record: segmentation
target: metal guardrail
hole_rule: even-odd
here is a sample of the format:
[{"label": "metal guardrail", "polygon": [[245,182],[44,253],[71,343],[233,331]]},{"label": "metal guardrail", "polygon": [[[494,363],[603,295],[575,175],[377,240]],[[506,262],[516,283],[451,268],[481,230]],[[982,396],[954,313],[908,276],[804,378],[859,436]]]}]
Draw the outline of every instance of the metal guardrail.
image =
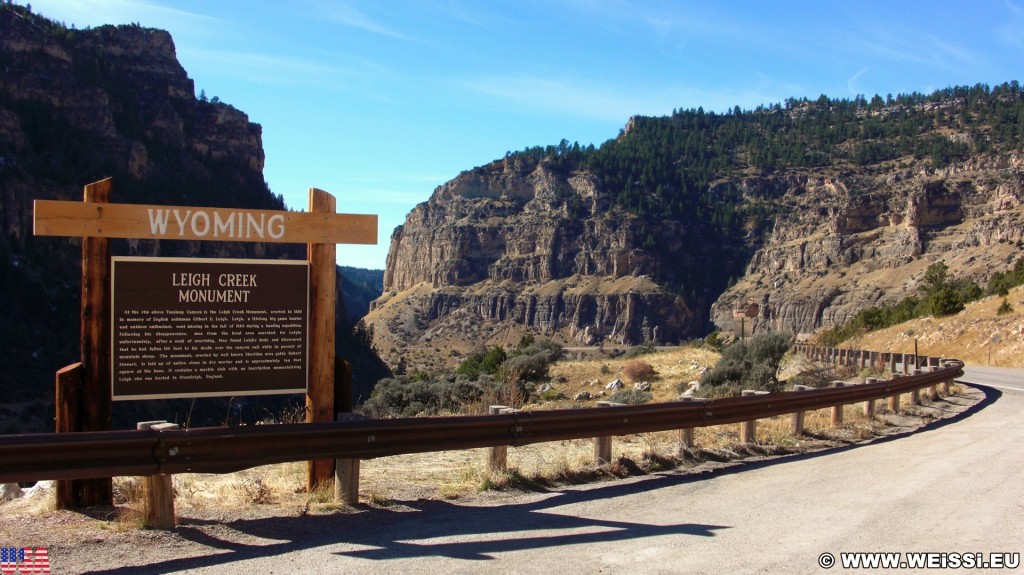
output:
[{"label": "metal guardrail", "polygon": [[494,415],[363,420],[329,423],[306,423],[242,427],[120,431],[0,436],[0,483],[52,479],[76,479],[185,473],[227,473],[261,465],[315,459],[366,459],[403,454],[501,446],[517,446],[552,441],[722,425],[883,398],[950,381],[963,374],[963,362],[945,359],[942,366],[918,375],[897,376],[890,380],[859,385],[714,400],[563,410],[506,413]]}]

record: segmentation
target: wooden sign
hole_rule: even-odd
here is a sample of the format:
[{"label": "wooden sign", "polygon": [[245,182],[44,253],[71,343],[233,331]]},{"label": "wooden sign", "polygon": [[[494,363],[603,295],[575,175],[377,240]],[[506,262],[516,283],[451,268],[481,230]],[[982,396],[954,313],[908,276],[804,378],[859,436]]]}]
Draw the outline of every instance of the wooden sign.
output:
[{"label": "wooden sign", "polygon": [[308,370],[309,267],[306,261],[114,257],[112,266],[111,343],[112,398],[116,400],[291,393],[306,393]]},{"label": "wooden sign", "polygon": [[377,243],[377,215],[348,214],[214,208],[35,200],[34,205],[34,235],[83,237],[195,240],[324,244],[356,244],[373,245]]}]

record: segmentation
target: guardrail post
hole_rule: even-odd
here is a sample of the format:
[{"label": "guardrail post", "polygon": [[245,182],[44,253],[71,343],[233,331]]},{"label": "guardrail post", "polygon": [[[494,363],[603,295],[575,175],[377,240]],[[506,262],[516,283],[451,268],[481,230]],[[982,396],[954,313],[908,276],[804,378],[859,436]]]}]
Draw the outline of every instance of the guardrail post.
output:
[{"label": "guardrail post", "polygon": [[896,367],[897,363],[897,354],[893,353],[889,353],[890,373],[895,376],[897,373]]},{"label": "guardrail post", "polygon": [[[490,472],[504,473],[507,469],[507,446],[504,445],[490,447],[487,452],[487,467]],[[512,408],[502,405],[490,405],[488,411],[489,414],[494,415],[505,413]]]},{"label": "guardrail post", "polygon": [[[791,414],[791,430],[793,435],[798,436],[803,434],[805,421],[805,412],[801,411],[798,411]],[[810,386],[802,385],[793,385],[793,391],[804,391],[812,389]]]},{"label": "guardrail post", "polygon": [[[920,389],[915,387],[910,393],[910,401],[912,405],[921,405],[920,394]],[[922,370],[918,369],[913,369],[911,373],[914,376],[918,376],[923,374]]]},{"label": "guardrail post", "polygon": [[[925,394],[928,400],[934,402],[938,397],[937,384],[932,384],[927,388],[927,392]],[[934,368],[930,366],[922,367],[922,371],[925,373],[931,373]],[[927,363],[929,363],[930,358],[925,358]]]},{"label": "guardrail post", "polygon": [[[896,392],[896,394],[889,396],[887,401],[889,410],[894,413],[898,412],[900,408],[900,394]],[[897,379],[897,376],[894,375],[890,380]]]},{"label": "guardrail post", "polygon": [[[348,505],[357,505],[359,501],[360,473],[360,459],[340,458],[334,461],[334,501],[341,501]],[[358,418],[352,412],[337,412],[335,421],[342,422]]]},{"label": "guardrail post", "polygon": [[904,374],[909,375],[912,373],[912,369],[913,364],[911,362],[908,358],[915,357],[913,354],[905,353],[902,355],[903,369]]},{"label": "guardrail post", "polygon": [[[942,395],[947,396],[950,394],[950,387],[953,383],[953,379],[948,379],[943,381],[941,385],[941,391]],[[952,364],[947,362],[943,362],[943,367],[951,367]]]},{"label": "guardrail post", "polygon": [[[695,447],[694,434],[694,428],[684,428],[680,429],[679,438],[679,453],[687,449]],[[683,402],[691,402],[696,401],[693,397],[684,397],[679,400]]]},{"label": "guardrail post", "polygon": [[[594,459],[595,465],[603,465],[611,462],[612,455],[612,436],[594,437]],[[600,401],[595,403],[597,407],[611,407],[618,404],[612,402]]]},{"label": "guardrail post", "polygon": [[[843,425],[843,415],[844,405],[838,405],[831,408],[831,423],[832,427],[837,427]],[[833,381],[832,387],[837,388],[844,387],[846,382],[839,381]]]},{"label": "guardrail post", "polygon": [[[864,416],[868,419],[874,418],[875,412],[875,399],[870,399],[865,401],[864,408]],[[865,379],[865,384],[870,384],[877,383],[879,380],[876,378],[869,378],[871,377]]]},{"label": "guardrail post", "polygon": [[[157,474],[143,478],[143,498],[146,526],[153,529],[173,529],[176,523],[174,503],[173,476],[169,474]],[[168,423],[164,421],[137,422],[137,429],[141,430],[150,429],[158,431],[180,428],[177,424]]]},{"label": "guardrail post", "polygon": [[[756,420],[751,420],[740,423],[740,443],[756,443]],[[754,390],[742,390],[741,395],[743,397],[762,395],[766,394],[769,392]]]}]

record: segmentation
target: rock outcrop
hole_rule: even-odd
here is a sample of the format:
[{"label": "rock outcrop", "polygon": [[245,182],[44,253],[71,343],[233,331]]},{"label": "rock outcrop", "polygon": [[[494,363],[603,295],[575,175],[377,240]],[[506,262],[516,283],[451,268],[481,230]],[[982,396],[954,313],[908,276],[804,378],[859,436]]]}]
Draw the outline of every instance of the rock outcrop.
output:
[{"label": "rock outcrop", "polygon": [[953,275],[972,278],[983,284],[992,272],[1005,270],[1021,254],[1020,247],[1024,241],[1024,155],[1014,152],[1001,155],[977,156],[939,171],[921,166],[878,174],[860,174],[847,178],[804,177],[788,180],[783,197],[791,207],[790,215],[778,219],[762,247],[754,253],[744,277],[720,296],[711,309],[713,321],[719,328],[752,333],[770,331],[805,332],[843,323],[867,306],[892,303],[918,292],[917,285],[927,266],[940,260],[948,265]]},{"label": "rock outcrop", "polygon": [[[701,319],[681,296],[663,290],[652,280],[666,264],[641,246],[645,221],[613,208],[599,181],[589,175],[561,173],[546,162],[530,162],[511,157],[465,173],[436,190],[429,201],[417,206],[393,233],[384,278],[384,294],[366,319],[374,325],[375,333],[391,343],[378,346],[386,349],[413,342],[427,344],[440,336],[444,341],[502,341],[527,331],[586,346],[601,343],[674,342],[700,330]],[[670,225],[658,231],[666,242],[682,242],[686,234]],[[409,320],[397,305],[414,309],[415,320]],[[410,297],[394,297],[407,291],[417,295]]]}]

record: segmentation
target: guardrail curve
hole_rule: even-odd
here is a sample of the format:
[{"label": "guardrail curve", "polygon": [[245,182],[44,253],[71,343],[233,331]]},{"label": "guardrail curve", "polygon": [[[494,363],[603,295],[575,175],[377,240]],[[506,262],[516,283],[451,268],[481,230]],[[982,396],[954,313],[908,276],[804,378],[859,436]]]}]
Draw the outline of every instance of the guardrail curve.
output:
[{"label": "guardrail curve", "polygon": [[[963,362],[925,358],[941,364],[920,372],[874,383],[710,400],[563,410],[519,412],[474,416],[453,416],[215,428],[141,430],[0,436],[0,483],[53,479],[82,479],[132,475],[139,476],[190,472],[225,473],[262,465],[316,459],[367,459],[402,454],[503,446],[519,446],[543,442],[691,428],[745,422],[785,414],[880,399],[951,381],[963,374]],[[831,358],[831,351],[805,346],[795,346],[800,353]],[[858,352],[863,365],[868,352]],[[908,372],[907,358],[901,361]]]}]

